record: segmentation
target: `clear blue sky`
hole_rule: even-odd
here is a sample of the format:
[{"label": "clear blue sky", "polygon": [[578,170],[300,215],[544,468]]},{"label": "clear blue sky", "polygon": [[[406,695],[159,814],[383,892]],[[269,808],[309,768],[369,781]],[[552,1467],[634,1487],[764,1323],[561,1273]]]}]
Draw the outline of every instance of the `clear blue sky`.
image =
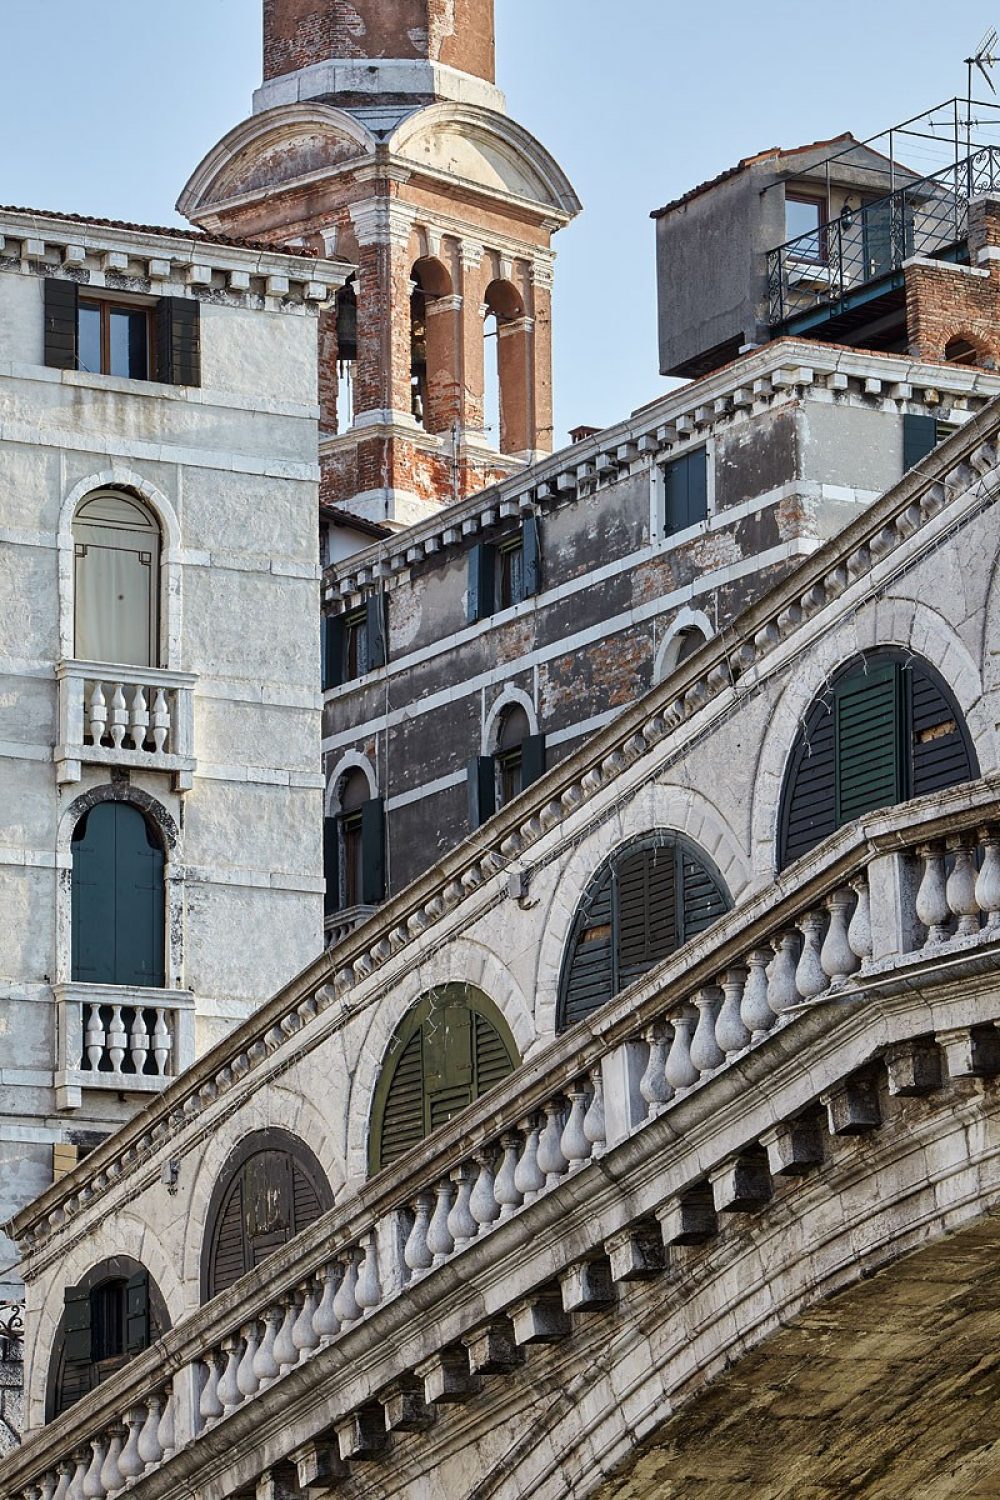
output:
[{"label": "clear blue sky", "polygon": [[[792,145],[851,129],[861,138],[965,88],[963,61],[989,24],[1000,24],[1000,0],[973,0],[953,9],[933,0],[853,0],[813,7],[796,0],[721,0],[693,5],[687,0],[498,0],[498,72],[512,114],[539,136],[565,167],[585,205],[582,218],[557,238],[556,363],[557,435],[578,422],[611,423],[664,389],[657,371],[653,227],[648,211],[749,154],[771,145]],[[260,73],[260,0],[18,0],[0,0],[0,90],[5,124],[0,165],[0,202],[158,223],[176,223],[173,203],[190,170],[217,138],[247,113]]]}]

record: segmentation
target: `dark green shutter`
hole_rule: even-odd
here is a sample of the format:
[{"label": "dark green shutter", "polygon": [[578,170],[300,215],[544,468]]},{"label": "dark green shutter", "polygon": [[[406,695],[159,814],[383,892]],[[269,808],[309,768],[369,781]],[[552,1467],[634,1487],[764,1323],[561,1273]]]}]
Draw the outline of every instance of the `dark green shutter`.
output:
[{"label": "dark green shutter", "polygon": [[536,595],[541,591],[541,564],[539,531],[537,519],[532,513],[526,517],[522,525],[522,552],[523,586],[522,596],[526,598]]},{"label": "dark green shutter", "polygon": [[422,1037],[419,1029],[407,1042],[393,1074],[380,1124],[379,1137],[375,1142],[378,1166],[388,1166],[421,1141],[425,1136]]},{"label": "dark green shutter", "polygon": [[388,639],[387,620],[387,595],[381,591],[366,600],[366,618],[367,658],[364,670],[370,670],[385,666],[388,658],[387,643]]},{"label": "dark green shutter", "polygon": [[460,1002],[453,1002],[433,1008],[422,1029],[423,1040],[425,1100],[425,1124],[428,1131],[436,1129],[469,1104],[474,1096],[473,1019],[468,1006]]},{"label": "dark green shutter", "polygon": [[362,899],[364,904],[377,905],[386,898],[384,804],[382,798],[374,798],[363,802],[361,810],[362,859]]},{"label": "dark green shutter", "polygon": [[78,367],[78,310],[79,288],[76,282],[50,278],[44,280],[44,362],[47,367],[74,370]]},{"label": "dark green shutter", "polygon": [[241,1171],[225,1198],[214,1229],[208,1281],[209,1297],[214,1296],[240,1278],[250,1267],[243,1204],[243,1184]]},{"label": "dark green shutter", "polygon": [[834,718],[830,702],[822,698],[811,708],[792,751],[779,814],[779,868],[784,868],[834,832],[837,826],[836,795],[836,768]]},{"label": "dark green shutter", "polygon": [[937,443],[937,420],[931,416],[912,414],[903,414],[903,473],[907,471],[933,451]]},{"label": "dark green shutter", "polygon": [[164,855],[141,812],[129,803],[108,802],[93,807],[77,829],[72,846],[72,978],[79,982],[162,987],[164,983]]},{"label": "dark green shutter", "polygon": [[687,494],[689,525],[705,520],[708,512],[708,499],[707,482],[708,472],[707,449],[703,447],[687,456],[688,475]]},{"label": "dark green shutter", "polygon": [[194,299],[178,297],[166,297],[159,300],[156,311],[157,351],[156,377],[160,382],[196,387],[201,385],[200,326],[200,304]]},{"label": "dark green shutter", "polygon": [[64,1291],[65,1323],[64,1356],[67,1363],[89,1363],[91,1359],[91,1304],[89,1291],[70,1288]]},{"label": "dark green shutter", "polygon": [[664,530],[669,534],[682,530],[705,519],[707,515],[707,450],[702,447],[665,465],[663,472],[664,480]]},{"label": "dark green shutter", "polygon": [[468,555],[468,578],[467,617],[470,624],[489,617],[494,613],[495,577],[495,549],[489,543],[478,543],[471,548]]},{"label": "dark green shutter", "polygon": [[614,951],[612,938],[613,888],[612,872],[609,867],[585,895],[574,922],[561,979],[560,992],[560,1028],[574,1024],[612,998],[614,991]]},{"label": "dark green shutter", "polygon": [[854,673],[837,683],[835,691],[835,722],[837,775],[836,814],[838,827],[870,810],[896,805],[904,795],[902,756],[902,712],[900,670],[897,662],[871,664],[867,671]]},{"label": "dark green shutter", "polygon": [[681,861],[681,941],[686,942],[703,932],[728,910],[729,904],[725,890],[707,866],[686,850],[682,850]]},{"label": "dark green shutter", "polygon": [[322,637],[322,690],[326,691],[341,685],[343,681],[344,655],[344,617],[339,614],[324,617]]},{"label": "dark green shutter", "polygon": [[544,734],[528,735],[521,743],[521,782],[522,790],[538,780],[546,772],[546,747]]},{"label": "dark green shutter", "polygon": [[616,908],[617,966],[615,990],[624,987],[675,949],[681,941],[678,916],[677,851],[675,845],[658,843],[639,851],[621,863],[616,873]]},{"label": "dark green shutter", "polygon": [[950,700],[926,670],[915,664],[903,669],[903,676],[909,690],[912,757],[911,796],[921,796],[979,777],[978,762],[961,713],[954,701]]},{"label": "dark green shutter", "polygon": [[150,1340],[149,1278],[147,1272],[141,1271],[127,1280],[125,1290],[126,1305],[125,1314],[125,1341],[127,1354],[133,1355],[147,1348]]},{"label": "dark green shutter", "polygon": [[338,819],[334,817],[324,817],[323,854],[325,887],[324,894],[324,915],[331,915],[339,910],[339,852]]},{"label": "dark green shutter", "polygon": [[495,760],[493,756],[479,756],[470,760],[467,768],[470,828],[474,829],[479,827],[495,813],[496,793]]}]

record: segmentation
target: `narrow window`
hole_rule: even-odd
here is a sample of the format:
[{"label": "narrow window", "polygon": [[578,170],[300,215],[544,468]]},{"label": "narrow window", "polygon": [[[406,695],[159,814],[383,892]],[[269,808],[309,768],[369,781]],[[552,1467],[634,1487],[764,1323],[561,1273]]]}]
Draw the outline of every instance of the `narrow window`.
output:
[{"label": "narrow window", "polygon": [[366,611],[362,609],[347,616],[344,622],[344,644],[345,654],[343,680],[350,681],[366,673],[368,669],[368,632]]},{"label": "narrow window", "polygon": [[102,802],[91,808],[75,827],[72,842],[72,977],[75,982],[160,988],[164,986],[165,905],[163,848],[151,825],[135,805],[123,802]]},{"label": "narrow window", "polygon": [[121,665],[152,666],[159,665],[159,610],[160,532],[154,517],[140,500],[123,492],[103,491],[89,497],[81,504],[73,520],[74,560],[74,652],[76,659]]},{"label": "narrow window", "polygon": [[109,1359],[118,1358],[125,1352],[126,1292],[127,1282],[117,1279],[108,1281],[94,1289],[91,1294],[91,1351],[93,1362],[99,1363]]},{"label": "narrow window", "polygon": [[503,609],[522,602],[525,596],[524,587],[524,551],[521,537],[519,533],[515,538],[500,543],[497,547],[497,586],[496,595],[499,609]]},{"label": "narrow window", "polygon": [[792,252],[797,259],[820,262],[826,258],[825,237],[822,232],[825,219],[825,201],[809,195],[788,192],[786,196],[786,241],[796,241]]},{"label": "narrow window", "polygon": [[708,515],[707,450],[701,447],[666,464],[663,468],[664,492],[664,532],[670,535],[706,520]]}]

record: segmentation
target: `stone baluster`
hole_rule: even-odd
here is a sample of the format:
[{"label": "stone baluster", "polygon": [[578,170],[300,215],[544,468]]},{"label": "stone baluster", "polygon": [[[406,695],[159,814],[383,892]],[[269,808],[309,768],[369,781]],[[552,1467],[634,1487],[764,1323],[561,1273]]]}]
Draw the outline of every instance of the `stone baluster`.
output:
[{"label": "stone baluster", "polygon": [[984,852],[982,865],[976,881],[975,893],[978,905],[986,917],[986,930],[994,935],[1000,926],[1000,833],[994,828],[986,828],[981,832],[980,837]]},{"label": "stone baluster", "polygon": [[768,999],[768,987],[767,966],[773,956],[769,950],[759,948],[752,951],[747,957],[747,977],[744,984],[740,1007],[741,1020],[750,1034],[752,1043],[758,1043],[766,1037],[776,1018]]},{"label": "stone baluster", "polygon": [[823,968],[820,955],[820,942],[824,926],[824,919],[821,912],[815,910],[803,915],[798,924],[803,936],[802,949],[795,972],[795,982],[799,995],[807,1001],[822,995],[829,987],[829,980]]},{"label": "stone baluster", "polygon": [[698,1014],[698,1021],[691,1044],[690,1055],[692,1064],[701,1073],[711,1073],[726,1060],[716,1040],[716,1026],[721,1004],[721,992],[717,986],[708,985],[696,992],[692,999]]},{"label": "stone baluster", "polygon": [[122,684],[119,682],[114,684],[114,689],[111,702],[110,715],[110,735],[112,740],[113,748],[117,751],[121,750],[128,726],[128,712]]},{"label": "stone baluster", "polygon": [[522,1198],[523,1203],[527,1204],[534,1200],[545,1185],[545,1175],[538,1164],[538,1151],[540,1132],[538,1116],[534,1116],[522,1125],[523,1145],[515,1174],[515,1185]]},{"label": "stone baluster", "polygon": [[159,1438],[159,1432],[163,1403],[163,1398],[158,1392],[148,1397],[146,1418],[138,1438],[138,1453],[145,1469],[162,1461],[163,1453]]},{"label": "stone baluster", "polygon": [[852,951],[863,965],[871,959],[873,952],[873,943],[871,923],[871,907],[869,883],[866,873],[861,873],[852,880],[851,884],[856,896],[856,905],[848,926],[848,940]]},{"label": "stone baluster", "polygon": [[343,1272],[334,1302],[334,1311],[342,1326],[355,1322],[362,1316],[356,1297],[359,1252],[357,1248],[353,1248],[346,1253],[343,1263]]},{"label": "stone baluster", "polygon": [[413,1202],[413,1222],[404,1247],[403,1257],[405,1265],[414,1276],[419,1276],[431,1268],[434,1258],[428,1246],[427,1238],[434,1202],[433,1195],[429,1192],[422,1192]]},{"label": "stone baluster", "polygon": [[119,1459],[119,1468],[126,1482],[137,1478],[143,1473],[144,1465],[138,1451],[138,1437],[143,1424],[144,1414],[141,1408],[134,1407],[126,1412],[124,1420],[128,1431],[128,1437]]},{"label": "stone baluster", "polygon": [[260,1385],[260,1381],[254,1370],[254,1362],[259,1345],[259,1325],[255,1319],[240,1328],[240,1336],[243,1342],[243,1353],[238,1366],[236,1379],[240,1393],[245,1399],[256,1395]]},{"label": "stone baluster", "polygon": [[239,1388],[237,1376],[240,1363],[241,1350],[238,1338],[230,1335],[222,1342],[222,1350],[226,1357],[225,1367],[217,1388],[217,1394],[226,1416],[237,1409],[242,1400],[242,1393]]},{"label": "stone baluster", "polygon": [[87,1006],[87,1022],[85,1035],[86,1049],[86,1056],[92,1071],[98,1072],[106,1041],[105,1033],[100,1014],[101,1006],[97,1003],[90,1002]]},{"label": "stone baluster", "polygon": [[75,1466],[67,1494],[67,1500],[84,1500],[83,1484],[91,1457],[91,1451],[89,1448],[76,1451],[73,1456],[75,1462]]},{"label": "stone baluster", "polygon": [[918,853],[925,864],[915,903],[917,918],[928,931],[924,946],[932,946],[947,940],[950,935],[949,927],[950,911],[946,894],[946,884],[943,853],[939,844],[927,844],[919,848]]},{"label": "stone baluster", "polygon": [[107,707],[102,683],[98,681],[93,684],[93,688],[90,694],[88,728],[90,737],[94,746],[100,746],[105,736],[107,727]]},{"label": "stone baluster", "polygon": [[156,754],[163,754],[170,727],[170,715],[166,696],[162,688],[157,688],[154,699],[152,717],[154,748]]},{"label": "stone baluster", "polygon": [[135,686],[130,711],[130,733],[134,748],[138,751],[143,750],[148,730],[150,719],[145,691],[142,686]]},{"label": "stone baluster", "polygon": [[494,1182],[494,1196],[500,1208],[500,1219],[505,1220],[512,1216],[523,1201],[522,1195],[517,1186],[516,1174],[521,1145],[520,1136],[514,1131],[508,1131],[501,1138],[501,1146],[503,1153],[501,1165]]},{"label": "stone baluster", "polygon": [[315,1319],[318,1301],[315,1281],[311,1278],[306,1284],[301,1309],[292,1330],[292,1337],[295,1348],[299,1351],[300,1357],[310,1353],[319,1345],[319,1337],[315,1330]]},{"label": "stone baluster", "polygon": [[547,1188],[556,1185],[568,1169],[569,1164],[562,1150],[561,1143],[563,1128],[563,1111],[559,1099],[548,1100],[544,1106],[546,1121],[539,1138],[537,1157],[539,1170],[545,1174],[545,1181]]},{"label": "stone baluster", "polygon": [[560,1141],[560,1149],[569,1166],[569,1171],[574,1171],[583,1165],[591,1158],[592,1146],[584,1130],[584,1120],[587,1112],[588,1096],[584,1081],[578,1080],[569,1089],[570,1108]]},{"label": "stone baluster", "polygon": [[262,1388],[278,1377],[279,1367],[274,1354],[275,1343],[282,1315],[280,1308],[272,1307],[265,1312],[263,1319],[264,1331],[253,1360],[253,1372],[257,1379],[259,1388]]},{"label": "stone baluster", "polygon": [[171,1033],[166,1020],[164,1007],[157,1007],[152,1042],[152,1049],[158,1076],[167,1076],[172,1048]]},{"label": "stone baluster", "polygon": [[362,1312],[368,1312],[379,1306],[382,1300],[382,1290],[379,1270],[376,1235],[373,1230],[362,1238],[363,1257],[360,1266],[355,1296],[358,1305]]},{"label": "stone baluster", "polygon": [[334,1310],[334,1305],[339,1283],[339,1267],[337,1262],[332,1262],[323,1267],[319,1273],[323,1289],[313,1322],[314,1329],[321,1342],[331,1339],[340,1332],[340,1322]]},{"label": "stone baluster", "polygon": [[51,1500],[68,1500],[68,1496],[74,1467],[70,1462],[63,1460],[57,1465],[58,1481]]},{"label": "stone baluster", "polygon": [[281,1299],[282,1317],[274,1345],[273,1355],[282,1375],[298,1363],[299,1353],[293,1341],[292,1331],[298,1315],[298,1307],[294,1295],[287,1294]]},{"label": "stone baluster", "polygon": [[604,1101],[603,1067],[599,1064],[591,1071],[590,1078],[592,1092],[589,1105],[585,1115],[583,1125],[584,1133],[592,1148],[591,1156],[599,1155],[607,1143]]},{"label": "stone baluster", "polygon": [[715,1025],[715,1038],[719,1048],[728,1056],[733,1056],[744,1050],[751,1042],[751,1032],[742,1019],[742,999],[749,972],[742,966],[733,966],[721,977],[721,987],[724,999]]},{"label": "stone baluster", "polygon": [[770,965],[768,980],[768,1005],[777,1017],[799,1003],[801,997],[797,988],[796,977],[798,958],[798,936],[793,930],[785,930],[772,940],[775,956]]},{"label": "stone baluster", "polygon": [[442,1264],[454,1251],[454,1241],[448,1226],[452,1201],[452,1185],[450,1179],[444,1178],[436,1186],[436,1204],[428,1227],[427,1242],[435,1266]]},{"label": "stone baluster", "polygon": [[823,972],[832,981],[846,979],[860,967],[860,958],[855,953],[849,939],[848,916],[853,897],[847,888],[839,888],[831,894],[827,901],[829,924],[820,952],[820,960]]},{"label": "stone baluster", "polygon": [[122,1016],[122,1006],[116,1003],[112,1008],[112,1013],[107,1035],[108,1052],[113,1072],[120,1074],[125,1055],[127,1035]]},{"label": "stone baluster", "polygon": [[698,1014],[693,1005],[686,1003],[671,1018],[673,1036],[665,1067],[666,1080],[673,1090],[679,1091],[692,1087],[698,1080],[700,1075],[691,1058],[691,1045]]},{"label": "stone baluster", "polygon": [[474,1171],[470,1163],[463,1163],[450,1174],[456,1185],[455,1199],[448,1218],[448,1230],[454,1242],[454,1248],[461,1251],[477,1236],[479,1227],[471,1212],[470,1205],[473,1186]]},{"label": "stone baluster", "polygon": [[124,1486],[125,1480],[119,1465],[126,1430],[119,1424],[110,1429],[108,1448],[101,1471],[101,1482],[106,1494],[114,1494]]},{"label": "stone baluster", "polygon": [[218,1396],[218,1389],[221,1362],[219,1354],[214,1350],[205,1356],[204,1364],[205,1376],[199,1400],[199,1413],[204,1425],[216,1420],[223,1415],[223,1408]]},{"label": "stone baluster", "polygon": [[105,1493],[100,1477],[106,1449],[105,1440],[100,1436],[91,1441],[92,1456],[91,1461],[83,1480],[82,1488],[84,1500],[104,1500]]},{"label": "stone baluster", "polygon": [[952,868],[947,877],[945,892],[950,911],[957,919],[957,936],[973,936],[981,930],[979,906],[976,896],[976,870],[973,850],[969,836],[962,835],[949,841],[949,851],[952,855]]},{"label": "stone baluster", "polygon": [[668,1023],[654,1022],[646,1029],[645,1037],[649,1050],[647,1064],[639,1083],[639,1092],[647,1107],[647,1116],[653,1118],[663,1112],[673,1095],[673,1090],[666,1076],[666,1063],[669,1043],[674,1033]]},{"label": "stone baluster", "polygon": [[492,1153],[488,1150],[481,1150],[474,1153],[474,1161],[479,1168],[469,1202],[470,1212],[481,1230],[490,1228],[500,1216],[500,1206],[496,1200]]},{"label": "stone baluster", "polygon": [[142,1075],[144,1071],[151,1040],[147,1030],[144,1012],[142,1005],[135,1005],[133,1012],[133,1019],[129,1034],[130,1056],[135,1074]]},{"label": "stone baluster", "polygon": [[162,1412],[157,1433],[157,1439],[163,1458],[169,1457],[174,1450],[176,1443],[174,1421],[174,1391],[172,1385],[167,1385],[163,1392],[163,1401]]}]

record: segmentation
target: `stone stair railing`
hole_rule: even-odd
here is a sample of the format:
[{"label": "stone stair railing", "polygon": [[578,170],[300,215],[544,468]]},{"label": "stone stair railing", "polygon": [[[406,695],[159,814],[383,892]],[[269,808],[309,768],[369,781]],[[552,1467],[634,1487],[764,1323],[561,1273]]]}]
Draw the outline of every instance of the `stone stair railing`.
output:
[{"label": "stone stair railing", "polygon": [[[964,953],[978,963],[1000,936],[1000,799],[985,781],[942,811],[930,799],[884,816],[884,836],[842,830],[832,862],[818,866],[809,856],[783,875],[788,890],[770,910],[729,913],[717,949],[702,939],[693,965],[680,954],[607,1008],[607,1026],[578,1028],[553,1044],[553,1064],[536,1059],[323,1219],[240,1285],[165,1336],[155,1355],[140,1357],[21,1451],[13,1494],[20,1500],[109,1500],[254,1403],[377,1313],[575,1177],[581,1182],[590,1164],[783,1032],[782,1057],[795,1047],[795,1025],[838,998],[863,1007],[867,985],[900,981],[946,957],[950,976]],[[718,1213],[757,1209],[770,1198],[772,1175],[801,1172],[823,1158],[815,1118],[785,1121],[656,1210],[656,1220],[631,1225],[496,1318],[453,1337],[354,1411],[326,1414],[337,1442],[296,1456],[302,1487],[343,1477],[351,1461],[375,1456],[391,1433],[421,1429],[437,1404],[474,1394],[483,1375],[512,1369],[524,1344],[549,1342],[568,1332],[568,1313],[607,1306],[616,1284],[661,1271],[669,1245],[699,1243],[715,1233]],[[822,1098],[832,1134],[856,1134],[879,1121],[869,1082],[858,1078]],[[894,1056],[895,1093],[919,1093],[941,1083],[922,1040]],[[943,1048],[991,1048],[991,1067],[1000,1072],[1000,1034],[991,1026],[992,1040],[950,1037]]]}]

